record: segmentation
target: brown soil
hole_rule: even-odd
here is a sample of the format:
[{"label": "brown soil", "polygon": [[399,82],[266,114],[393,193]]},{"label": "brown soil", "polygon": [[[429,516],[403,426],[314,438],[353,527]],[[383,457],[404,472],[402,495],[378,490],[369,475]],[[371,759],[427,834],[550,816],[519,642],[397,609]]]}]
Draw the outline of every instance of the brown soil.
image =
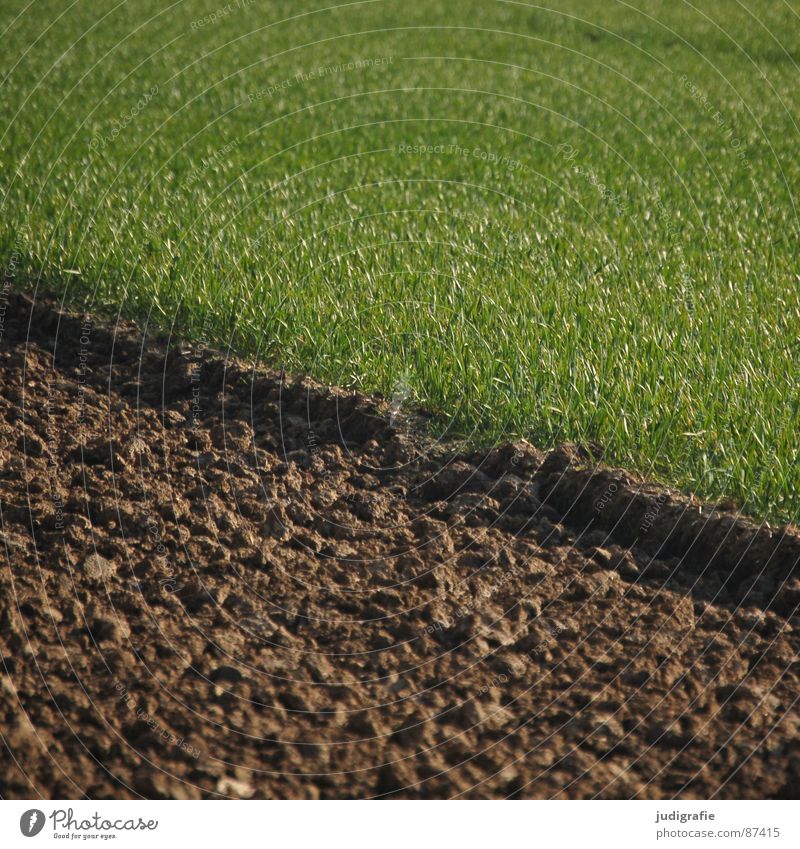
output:
[{"label": "brown soil", "polygon": [[0,568],[0,646],[5,666],[0,693],[0,794],[5,797],[498,797],[789,797],[800,784],[797,700],[800,584],[797,531],[757,525],[613,470],[590,468],[580,450],[567,447],[543,454],[523,442],[474,453],[428,441],[409,418],[395,417],[383,401],[248,367],[240,361],[137,332],[133,327],[59,313],[52,301],[9,295],[0,342],[0,504],[5,557]]}]

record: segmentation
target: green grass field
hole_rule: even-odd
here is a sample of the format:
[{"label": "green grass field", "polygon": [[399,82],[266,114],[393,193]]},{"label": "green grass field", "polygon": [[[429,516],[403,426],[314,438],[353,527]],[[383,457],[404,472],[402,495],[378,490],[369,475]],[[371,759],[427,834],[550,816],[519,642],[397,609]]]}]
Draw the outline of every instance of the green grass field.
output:
[{"label": "green grass field", "polygon": [[0,259],[18,287],[41,284],[99,308],[151,321],[328,382],[416,398],[464,433],[489,441],[521,434],[540,446],[563,440],[598,441],[609,460],[710,497],[728,496],[758,516],[793,520],[800,509],[800,465],[797,444],[800,409],[800,272],[797,211],[800,6],[778,0],[559,2],[551,8],[530,3],[367,0],[324,7],[302,2],[37,2],[4,1],[0,10],[2,97]]}]

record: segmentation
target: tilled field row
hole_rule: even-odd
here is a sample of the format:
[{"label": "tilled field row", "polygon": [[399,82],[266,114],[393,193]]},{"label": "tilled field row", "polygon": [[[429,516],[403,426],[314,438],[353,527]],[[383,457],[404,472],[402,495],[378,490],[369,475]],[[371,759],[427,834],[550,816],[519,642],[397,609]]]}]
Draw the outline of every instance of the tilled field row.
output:
[{"label": "tilled field row", "polygon": [[800,537],[794,528],[769,528],[610,468],[593,466],[582,449],[566,446],[542,453],[523,441],[477,451],[427,438],[420,413],[399,414],[384,401],[249,366],[238,359],[95,318],[59,312],[53,301],[11,294],[0,340],[0,501],[4,554],[0,577],[0,643],[4,664],[0,702],[0,793],[5,797],[404,797],[669,798],[788,797],[800,786],[797,700]]}]

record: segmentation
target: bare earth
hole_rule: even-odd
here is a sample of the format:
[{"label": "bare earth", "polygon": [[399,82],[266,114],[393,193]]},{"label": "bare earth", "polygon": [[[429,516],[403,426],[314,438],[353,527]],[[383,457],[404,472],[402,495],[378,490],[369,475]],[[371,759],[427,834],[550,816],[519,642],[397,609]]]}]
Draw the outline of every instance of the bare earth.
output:
[{"label": "bare earth", "polygon": [[4,556],[0,570],[0,649],[5,664],[0,689],[0,794],[4,797],[245,797],[792,798],[800,787],[799,674],[800,536],[795,529],[761,526],[617,471],[590,466],[581,449],[565,447],[544,454],[523,442],[477,452],[427,439],[420,414],[398,413],[387,402],[252,368],[239,360],[82,315],[59,314],[52,300],[10,294],[0,337],[0,515]]}]

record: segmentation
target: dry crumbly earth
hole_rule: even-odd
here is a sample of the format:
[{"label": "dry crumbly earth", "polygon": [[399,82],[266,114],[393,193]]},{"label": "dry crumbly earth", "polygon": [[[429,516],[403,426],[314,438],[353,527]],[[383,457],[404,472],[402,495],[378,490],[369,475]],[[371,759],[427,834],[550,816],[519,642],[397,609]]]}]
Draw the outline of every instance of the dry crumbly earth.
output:
[{"label": "dry crumbly earth", "polygon": [[0,341],[0,497],[3,555],[0,571],[0,647],[4,666],[0,691],[0,793],[3,797],[530,798],[788,798],[800,788],[800,743],[798,739],[800,540],[796,529],[758,525],[612,469],[592,467],[578,447],[539,452],[523,442],[478,452],[423,437],[418,413],[397,415],[386,402],[270,372],[125,325],[59,312],[53,299],[9,294]]}]

